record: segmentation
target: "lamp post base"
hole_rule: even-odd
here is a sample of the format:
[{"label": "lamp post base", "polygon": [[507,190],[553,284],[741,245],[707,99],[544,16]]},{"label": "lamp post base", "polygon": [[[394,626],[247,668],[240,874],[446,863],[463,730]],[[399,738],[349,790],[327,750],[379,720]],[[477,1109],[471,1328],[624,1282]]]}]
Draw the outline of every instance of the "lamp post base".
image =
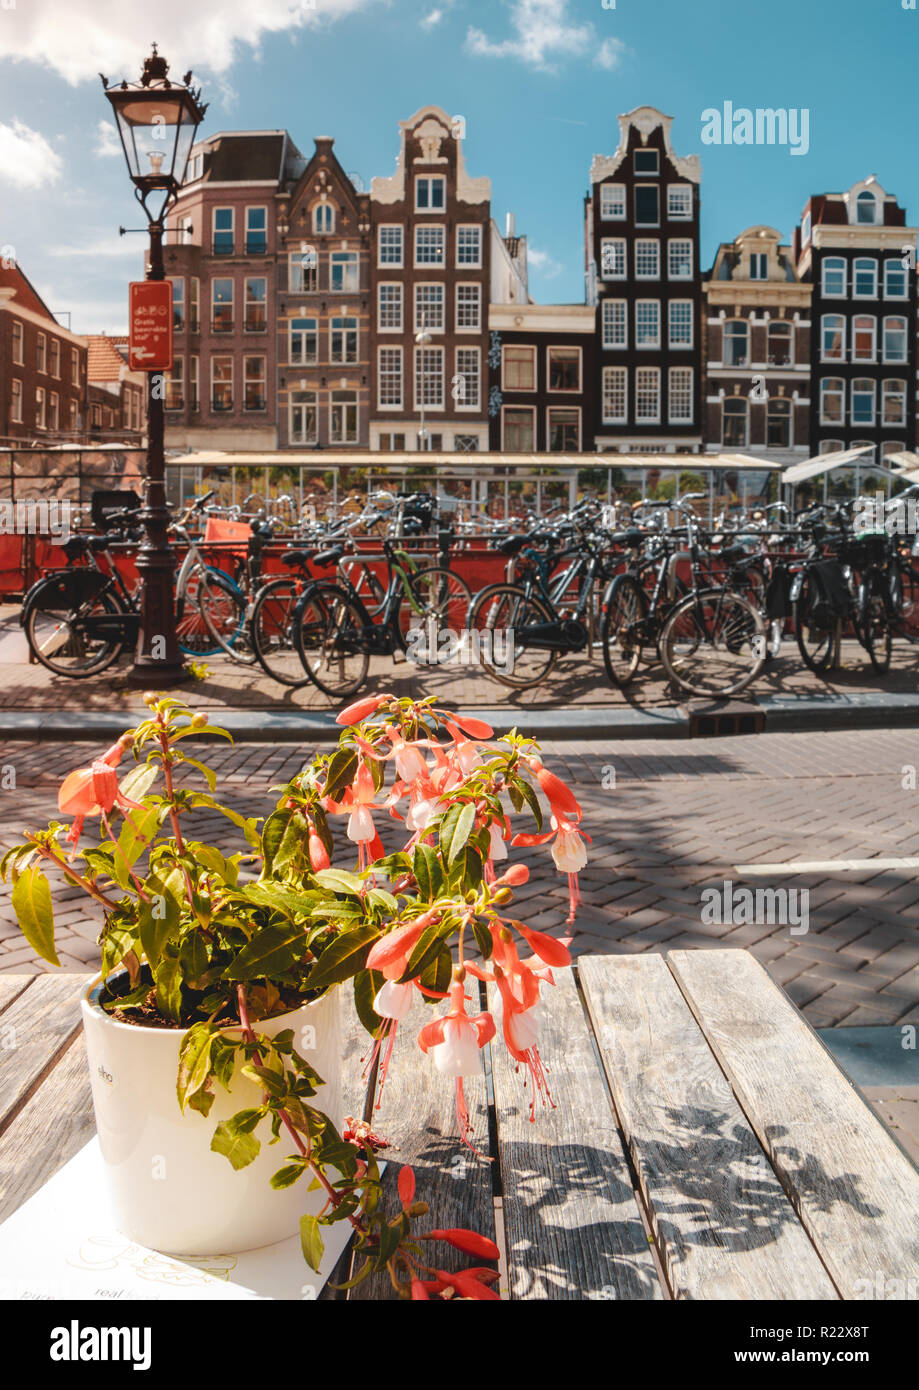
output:
[{"label": "lamp post base", "polygon": [[192,681],[193,675],[182,662],[168,664],[152,659],[146,661],[141,658],[136,660],[127,676],[127,684],[132,688],[147,689],[156,691]]}]

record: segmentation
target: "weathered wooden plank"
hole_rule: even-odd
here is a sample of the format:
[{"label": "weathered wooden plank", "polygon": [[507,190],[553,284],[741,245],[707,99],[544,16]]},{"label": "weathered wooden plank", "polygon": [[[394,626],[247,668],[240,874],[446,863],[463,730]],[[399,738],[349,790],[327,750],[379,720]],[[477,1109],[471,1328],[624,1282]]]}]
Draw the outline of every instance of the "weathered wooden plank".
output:
[{"label": "weathered wooden plank", "polygon": [[743,951],[718,950],[701,952],[673,951],[666,959],[748,1117],[789,1192],[803,1222],[843,1298],[874,1297],[877,1280],[919,1280],[919,1174],[798,1011],[753,957]]},{"label": "weathered wooden plank", "polygon": [[[439,1073],[417,1045],[419,1027],[436,1015],[420,998],[407,1019],[400,1024],[380,1108],[373,1111],[373,1131],[385,1136],[392,1144],[379,1155],[389,1163],[383,1179],[385,1208],[395,1214],[398,1210],[397,1180],[400,1167],[410,1163],[416,1176],[416,1200],[427,1201],[431,1213],[415,1226],[419,1232],[436,1228],[468,1227],[494,1240],[495,1228],[491,1165],[487,1157],[477,1157],[460,1140],[455,1111],[455,1082]],[[473,1144],[485,1155],[489,1154],[485,1078],[483,1074],[463,1080],[468,1112],[474,1127]],[[425,1246],[429,1264],[452,1271],[475,1262],[444,1244]],[[353,1290],[351,1298],[361,1300],[396,1298],[385,1276],[373,1276]]]},{"label": "weathered wooden plank", "polygon": [[22,994],[37,977],[36,976],[9,974],[10,975],[0,974],[0,1014],[18,997]]},{"label": "weathered wooden plank", "polygon": [[556,986],[547,990],[539,1045],[547,1069],[555,1109],[538,1106],[531,1123],[532,1078],[523,1079],[500,1034],[500,1010],[496,1008],[495,986],[488,986],[499,1032],[491,1047],[510,1297],[519,1299],[585,1300],[599,1298],[634,1300],[664,1297],[640,1213],[604,1080],[600,1072],[586,1018],[571,971],[556,972]]},{"label": "weathered wooden plank", "polygon": [[12,1113],[81,1026],[79,998],[91,974],[62,974],[35,977],[33,984],[12,1002],[2,1015],[2,1032],[4,1044],[0,1049],[0,1134]]},{"label": "weathered wooden plank", "polygon": [[83,1036],[80,1032],[0,1138],[0,1223],[4,1220],[43,1185],[93,1137],[95,1126]]},{"label": "weathered wooden plank", "polygon": [[[683,1299],[832,1299],[838,1296],[666,965],[659,954],[623,957],[586,957],[579,962],[580,977],[607,1074],[674,1296]],[[708,966],[713,952],[697,952],[698,961]]]},{"label": "weathered wooden plank", "polygon": [[[362,1066],[360,1060],[367,1050],[368,1037],[359,1020],[353,1002],[353,995],[347,986],[341,990],[343,1002],[343,1043],[341,1085],[342,1089],[343,1116],[352,1116],[360,1121],[362,1116],[367,1083],[362,1077]],[[352,1269],[352,1254],[350,1246],[342,1256],[319,1297],[321,1301],[340,1301],[347,1298],[347,1292],[336,1287],[349,1279]],[[321,1091],[317,1100],[321,1107]]]}]

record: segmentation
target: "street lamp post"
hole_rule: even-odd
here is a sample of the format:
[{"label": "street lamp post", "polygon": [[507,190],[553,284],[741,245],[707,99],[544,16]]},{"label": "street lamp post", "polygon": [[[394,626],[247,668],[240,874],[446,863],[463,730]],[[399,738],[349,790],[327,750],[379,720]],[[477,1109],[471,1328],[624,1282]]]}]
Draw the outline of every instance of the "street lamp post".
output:
[{"label": "street lamp post", "polygon": [[[190,70],[179,84],[168,79],[168,64],[154,45],[138,84],[125,81],[111,86],[101,73],[105,94],[112,105],[135,194],[149,223],[150,253],[147,280],[164,280],[163,238],[166,214],[175,201],[184,178],[196,131],[207,109],[190,85]],[[175,557],[167,535],[170,519],[165,490],[164,413],[165,378],[160,371],[148,371],[148,437],[144,505],[138,516],[145,533],[136,561],[141,581],[141,622],[130,683],[143,686],[174,683],[189,678],[177,641],[174,599]]]},{"label": "street lamp post", "polygon": [[426,345],[432,341],[432,336],[427,329],[427,313],[425,309],[422,313],[421,330],[415,334],[415,341],[420,349],[419,395],[420,401],[420,421],[419,442],[421,451],[425,451],[425,382],[424,353]]}]

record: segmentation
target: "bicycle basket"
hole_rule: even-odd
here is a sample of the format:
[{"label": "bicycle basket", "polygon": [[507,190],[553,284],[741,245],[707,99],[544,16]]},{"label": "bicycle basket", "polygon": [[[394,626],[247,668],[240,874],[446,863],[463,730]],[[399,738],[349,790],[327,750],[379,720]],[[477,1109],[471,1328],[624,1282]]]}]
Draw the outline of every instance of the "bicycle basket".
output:
[{"label": "bicycle basket", "polygon": [[815,592],[809,615],[811,625],[817,628],[828,629],[834,625],[837,619],[848,617],[852,609],[852,597],[841,564],[834,559],[818,561],[809,571],[815,582]]}]

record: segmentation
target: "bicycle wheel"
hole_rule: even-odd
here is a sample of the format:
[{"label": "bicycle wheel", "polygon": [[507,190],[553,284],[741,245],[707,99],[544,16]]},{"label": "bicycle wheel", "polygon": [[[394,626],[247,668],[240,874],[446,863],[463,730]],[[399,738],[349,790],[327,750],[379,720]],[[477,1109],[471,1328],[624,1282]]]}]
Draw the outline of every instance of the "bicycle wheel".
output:
[{"label": "bicycle wheel", "polygon": [[530,645],[527,630],[535,624],[553,623],[553,615],[541,600],[514,585],[496,584],[483,589],[476,597],[469,611],[470,644],[484,670],[494,679],[511,688],[524,689],[537,685],[548,676],[556,664],[559,653]]},{"label": "bicycle wheel", "polygon": [[642,642],[638,626],[647,614],[648,603],[645,590],[631,575],[624,574],[617,576],[612,585],[601,621],[601,642],[605,667],[610,681],[621,688],[631,679],[638,667],[641,658]]},{"label": "bicycle wheel", "polygon": [[343,589],[331,584],[309,588],[297,603],[293,620],[293,636],[303,668],[309,680],[327,695],[338,697],[356,693],[366,680],[370,659],[367,647],[366,618],[360,607]]},{"label": "bicycle wheel", "polygon": [[197,600],[206,629],[219,650],[241,664],[255,664],[256,656],[246,628],[246,599],[238,586],[221,571],[209,568],[200,578],[197,593]]},{"label": "bicycle wheel", "polygon": [[741,692],[759,675],[765,662],[766,648],[765,625],[762,616],[746,598],[730,590],[710,588],[688,596],[676,605],[664,623],[660,644],[662,664],[670,680],[688,694],[703,697],[726,697]]},{"label": "bicycle wheel", "polygon": [[413,630],[423,630],[431,640],[416,645],[425,652],[425,664],[438,665],[437,654],[442,649],[450,653],[456,649],[456,640],[443,644],[436,639],[438,635],[448,633],[458,637],[466,628],[472,596],[468,585],[450,569],[433,565],[417,572],[409,578],[409,593],[402,596],[396,617],[398,638],[402,648],[406,649],[409,640],[408,633]]},{"label": "bicycle wheel", "polygon": [[309,683],[309,676],[305,673],[293,634],[294,613],[301,593],[301,582],[293,577],[281,577],[263,586],[257,595],[250,621],[249,632],[256,658],[268,676],[290,687],[299,687]]},{"label": "bicycle wheel", "polygon": [[862,580],[859,590],[858,610],[859,614],[859,636],[868,653],[873,670],[880,674],[886,673],[890,667],[892,648],[892,636],[884,590],[884,582],[882,574],[875,570]]},{"label": "bicycle wheel", "polygon": [[[176,629],[180,650],[187,655],[194,657],[209,657],[221,654],[224,650],[217,635],[222,629],[223,616],[218,613],[219,606],[215,594],[213,601],[215,627],[213,631],[208,627],[206,616],[202,609],[202,595],[198,592],[209,574],[222,572],[207,570],[197,566],[189,572],[183,591],[177,595],[176,608]],[[241,623],[245,605],[240,592],[239,597],[239,619],[235,627]],[[227,584],[235,590],[235,585],[224,575]],[[204,601],[211,597],[205,587]]]},{"label": "bicycle wheel", "polygon": [[829,667],[833,658],[838,620],[827,612],[827,605],[816,579],[810,574],[804,574],[799,595],[793,606],[793,618],[798,646],[802,659],[807,667],[816,673],[824,673]]},{"label": "bicycle wheel", "polygon": [[125,635],[119,635],[110,624],[93,632],[92,619],[126,616],[122,603],[113,592],[100,591],[76,602],[52,576],[33,595],[24,626],[27,642],[35,658],[52,673],[77,679],[102,673],[117,659],[125,644]]}]

